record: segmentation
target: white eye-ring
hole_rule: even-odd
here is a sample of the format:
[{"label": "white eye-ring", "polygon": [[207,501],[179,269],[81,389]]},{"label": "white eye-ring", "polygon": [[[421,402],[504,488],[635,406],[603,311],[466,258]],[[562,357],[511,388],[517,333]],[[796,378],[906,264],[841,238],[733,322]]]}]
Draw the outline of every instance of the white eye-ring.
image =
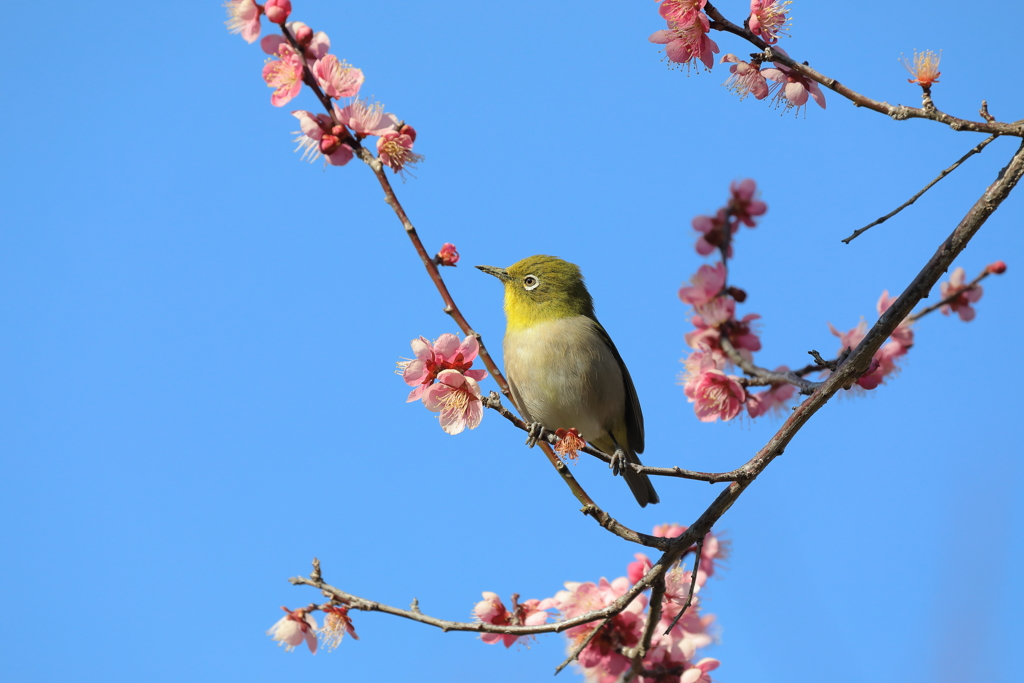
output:
[{"label": "white eye-ring", "polygon": [[531,274],[524,277],[523,281],[524,287],[527,291],[531,291],[536,288],[539,284],[539,279]]}]

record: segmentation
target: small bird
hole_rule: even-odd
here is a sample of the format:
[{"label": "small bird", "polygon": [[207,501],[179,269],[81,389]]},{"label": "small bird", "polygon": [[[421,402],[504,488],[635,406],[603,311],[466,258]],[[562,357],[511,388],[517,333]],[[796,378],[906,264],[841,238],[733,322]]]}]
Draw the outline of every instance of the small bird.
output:
[{"label": "small bird", "polygon": [[507,322],[503,348],[509,387],[527,422],[538,423],[550,431],[574,428],[595,447],[612,455],[611,467],[616,475],[620,470],[640,506],[660,502],[648,476],[636,473],[628,464],[640,464],[637,454],[644,450],[644,422],[635,389],[625,364],[608,334],[595,317],[593,303],[578,266],[552,256],[536,255],[522,260],[507,268],[476,266],[480,270],[496,277],[504,283],[504,306]]}]

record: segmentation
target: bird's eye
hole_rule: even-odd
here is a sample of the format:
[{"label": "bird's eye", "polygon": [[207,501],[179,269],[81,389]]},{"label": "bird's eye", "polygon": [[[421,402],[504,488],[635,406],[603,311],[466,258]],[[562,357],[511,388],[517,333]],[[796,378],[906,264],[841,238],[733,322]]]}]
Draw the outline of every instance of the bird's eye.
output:
[{"label": "bird's eye", "polygon": [[537,277],[531,274],[532,275],[528,275],[523,279],[524,287],[527,291],[531,291],[539,285],[539,281]]}]

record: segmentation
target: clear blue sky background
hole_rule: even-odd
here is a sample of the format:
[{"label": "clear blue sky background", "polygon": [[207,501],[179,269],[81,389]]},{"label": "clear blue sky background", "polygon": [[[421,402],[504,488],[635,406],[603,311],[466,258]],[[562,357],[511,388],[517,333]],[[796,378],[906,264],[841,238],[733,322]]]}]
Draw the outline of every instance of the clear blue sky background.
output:
[{"label": "clear blue sky background", "polygon": [[[565,581],[620,577],[635,550],[588,520],[539,453],[522,448],[522,434],[491,413],[474,432],[448,437],[392,371],[413,337],[456,332],[367,168],[305,165],[292,150],[293,108],[314,108],[310,94],[276,110],[260,77],[264,54],[225,31],[220,3],[57,2],[31,6],[7,36],[7,105],[0,109],[0,321],[0,385],[2,678],[13,681],[411,680],[512,682],[548,679],[565,646],[559,635],[511,650],[379,615],[356,614],[359,636],[332,653],[282,652],[263,633],[282,613],[319,597],[286,582],[319,556],[329,582],[359,595],[453,619],[467,619],[482,590],[548,597]],[[809,349],[836,350],[826,322],[846,330],[873,313],[881,289],[900,292],[1015,150],[1014,140],[998,140],[904,214],[846,246],[839,239],[904,201],[981,138],[920,121],[896,122],[827,94],[828,108],[797,117],[728,93],[720,64],[711,74],[670,72],[646,36],[662,27],[654,3],[343,3],[296,0],[294,17],[330,33],[334,52],[366,71],[364,91],[416,126],[426,163],[398,192],[430,249],[454,241],[464,260],[444,275],[467,316],[499,358],[503,321],[498,284],[468,265],[506,265],[533,253],[552,253],[581,264],[605,324],[631,369],[645,411],[648,463],[723,471],[745,462],[779,426],[778,420],[700,425],[676,382],[689,323],[675,291],[700,265],[689,220],[722,204],[730,180],[756,177],[770,211],[758,228],[739,235],[732,279],[751,295],[741,311],[763,315],[762,365],[803,364]],[[1024,554],[1016,363],[1021,354],[1022,199],[1012,195],[958,261],[972,275],[997,258],[1010,264],[1006,276],[990,279],[975,322],[926,318],[900,377],[866,397],[832,400],[719,524],[733,544],[727,571],[701,595],[721,624],[717,681],[1014,681],[1024,602],[1017,585]],[[1014,2],[797,3],[789,53],[877,99],[916,105],[920,97],[896,58],[915,49],[944,49],[937,104],[972,119],[983,97],[1003,121],[1024,117],[1024,102],[1014,79],[1021,7]],[[584,459],[574,471],[600,504],[634,528],[694,520],[717,492],[703,483],[661,481],[662,504],[642,511],[598,462]],[[751,51],[731,37],[717,35],[723,53]],[[737,22],[747,2],[720,5]]]}]

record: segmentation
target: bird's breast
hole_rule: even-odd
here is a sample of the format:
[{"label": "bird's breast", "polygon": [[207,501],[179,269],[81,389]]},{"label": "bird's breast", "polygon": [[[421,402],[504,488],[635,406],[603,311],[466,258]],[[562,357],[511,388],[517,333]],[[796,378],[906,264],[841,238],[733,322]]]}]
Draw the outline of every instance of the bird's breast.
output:
[{"label": "bird's breast", "polygon": [[625,392],[622,374],[615,356],[598,331],[598,323],[585,316],[574,316],[507,330],[503,346],[506,368],[529,419],[538,421],[550,430],[575,427],[588,441],[615,430],[625,411]]}]

